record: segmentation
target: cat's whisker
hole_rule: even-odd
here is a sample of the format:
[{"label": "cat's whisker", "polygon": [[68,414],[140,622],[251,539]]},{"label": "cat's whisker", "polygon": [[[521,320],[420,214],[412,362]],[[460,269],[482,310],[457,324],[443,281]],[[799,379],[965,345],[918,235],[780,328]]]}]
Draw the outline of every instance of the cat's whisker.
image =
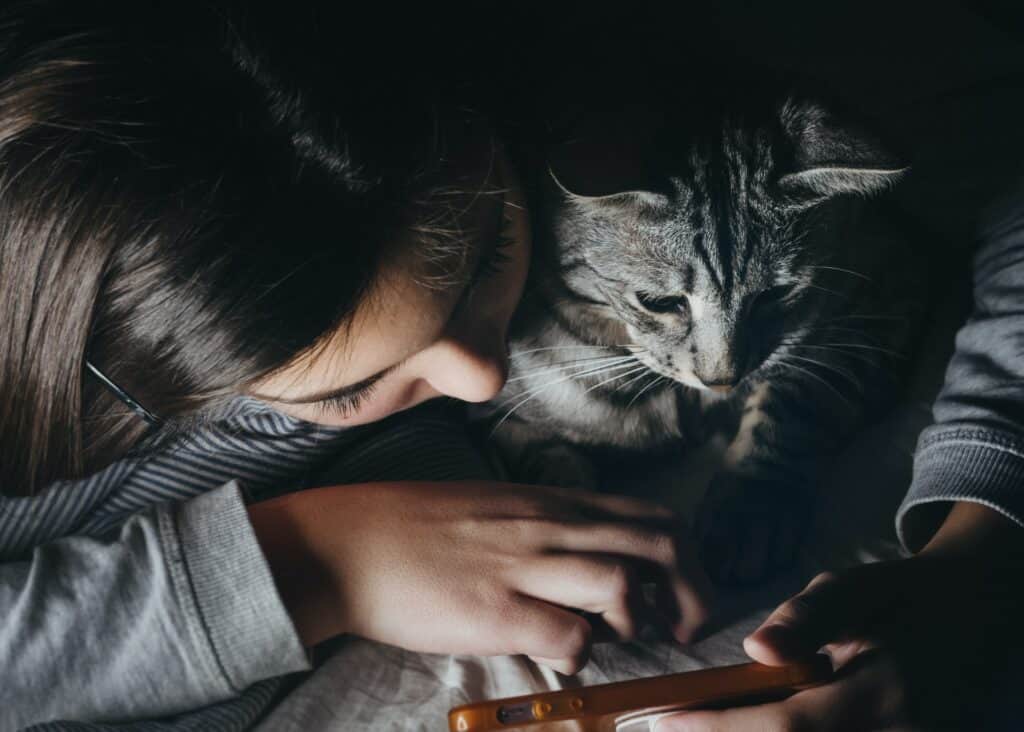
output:
[{"label": "cat's whisker", "polygon": [[823,327],[810,330],[807,335],[812,335],[825,334],[832,331],[839,331],[852,334],[868,340],[878,340],[879,336],[870,332],[864,331],[864,329],[833,325],[828,325]]},{"label": "cat's whisker", "polygon": [[[645,377],[648,373],[640,373],[639,375],[632,378],[628,381],[623,383],[616,386],[616,391],[620,391],[625,388],[639,380]],[[649,368],[647,371],[649,372]]]},{"label": "cat's whisker", "polygon": [[852,320],[878,320],[901,321],[907,322],[909,319],[905,316],[871,314],[848,314],[850,315],[837,316],[820,322],[820,324],[827,324],[836,322],[840,322]]},{"label": "cat's whisker", "polygon": [[635,360],[633,356],[626,356],[622,357],[596,357],[577,359],[565,362],[561,362],[557,365],[550,365],[509,378],[506,383],[512,383],[539,376],[568,370],[578,365],[593,366],[599,363],[608,366]]},{"label": "cat's whisker", "polygon": [[835,373],[845,378],[858,390],[863,391],[863,384],[858,380],[854,374],[845,369],[813,359],[790,353],[785,355],[787,358],[796,359],[800,361],[809,363]]},{"label": "cat's whisker", "polygon": [[[618,363],[610,365],[602,364],[596,367],[591,364],[585,366],[581,369],[570,374],[564,375],[529,389],[525,394],[531,397],[554,385],[581,378],[598,374],[607,371],[618,370],[632,367],[633,363],[633,359],[629,359],[626,363]],[[523,394],[517,394],[504,402],[501,406],[506,405]]]},{"label": "cat's whisker", "polygon": [[572,372],[545,384],[530,388],[530,391],[540,388],[546,388],[546,384],[559,383],[571,380],[575,380],[589,376],[593,376],[606,371],[618,370],[631,367],[637,362],[636,359],[626,358],[612,363],[584,364],[581,369]]},{"label": "cat's whisker", "polygon": [[817,266],[810,266],[809,269],[834,271],[851,275],[869,282],[873,281],[871,278],[864,274],[853,270],[840,267],[830,266],[823,266],[819,265]]},{"label": "cat's whisker", "polygon": [[[590,368],[551,381],[529,390],[524,397],[511,408],[495,425],[490,434],[492,436],[513,413],[546,390],[552,387],[565,382],[604,372],[632,368],[632,364],[627,363],[608,367],[604,366],[594,369]],[[512,399],[505,401],[501,406],[506,406]]]},{"label": "cat's whisker", "polygon": [[904,359],[908,356],[904,354],[894,350],[872,345],[852,343],[825,343],[821,346],[841,347],[848,348],[856,348],[878,352],[897,358]]},{"label": "cat's whisker", "polygon": [[821,343],[823,342],[810,343],[800,340],[794,340],[792,341],[780,341],[777,345],[795,348],[803,348],[830,351],[844,354],[850,356],[859,356],[862,358],[871,358],[865,354],[857,354],[852,349],[853,346],[870,346],[866,350],[874,350],[881,348],[867,344]]},{"label": "cat's whisker", "polygon": [[[862,327],[853,327],[834,324],[839,321],[847,320],[846,317],[824,320],[805,332],[801,339],[805,340],[812,336],[822,338],[844,338],[865,341],[864,345],[873,344],[874,347],[882,347],[883,339],[882,334],[872,332]],[[899,316],[889,316],[880,315],[876,316],[852,316],[861,319],[870,319],[900,321],[905,319]]]},{"label": "cat's whisker", "polygon": [[809,376],[825,386],[844,402],[848,406],[853,406],[848,398],[841,393],[837,388],[826,380],[815,374],[809,370],[791,363],[787,361],[782,357],[777,356],[774,361],[787,368],[791,369]]},{"label": "cat's whisker", "polygon": [[615,348],[626,349],[637,349],[637,352],[647,350],[636,344],[595,345],[581,345],[556,346],[542,347],[518,351],[510,354],[510,359],[529,354],[547,351],[564,350],[610,350]]},{"label": "cat's whisker", "polygon": [[823,337],[825,334],[821,331],[811,331],[811,332],[795,335],[785,340],[779,341],[779,345],[810,346],[818,347],[823,344],[819,341],[813,341],[812,338],[817,337]]},{"label": "cat's whisker", "polygon": [[[578,362],[589,361],[605,360],[634,359],[637,355],[632,353],[627,355],[621,354],[602,356],[598,355],[586,356],[579,358],[572,358],[567,360],[557,361],[549,361],[547,365],[552,365],[569,364]],[[559,355],[569,355],[567,354],[556,354]]]},{"label": "cat's whisker", "polygon": [[842,299],[849,299],[849,295],[822,286],[809,283],[805,283],[804,287],[821,291]]},{"label": "cat's whisker", "polygon": [[627,409],[633,405],[642,395],[655,386],[668,379],[662,375],[656,375],[655,379],[640,390],[630,401],[627,405]]},{"label": "cat's whisker", "polygon": [[784,346],[788,349],[810,349],[842,354],[843,356],[855,358],[862,362],[875,367],[880,367],[881,365],[877,360],[866,354],[856,352],[845,349],[828,346],[818,345],[809,345],[798,342],[782,342],[778,345]]},{"label": "cat's whisker", "polygon": [[627,376],[640,372],[644,372],[648,370],[647,367],[641,364],[640,366],[631,370],[613,376],[589,387],[583,392],[586,394],[608,383]]}]

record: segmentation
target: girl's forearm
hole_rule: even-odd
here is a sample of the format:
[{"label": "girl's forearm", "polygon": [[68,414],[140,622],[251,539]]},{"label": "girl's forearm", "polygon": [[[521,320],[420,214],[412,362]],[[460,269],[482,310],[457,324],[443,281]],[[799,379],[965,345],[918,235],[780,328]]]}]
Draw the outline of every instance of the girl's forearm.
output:
[{"label": "girl's forearm", "polygon": [[322,532],[330,529],[329,517],[337,488],[320,488],[286,495],[249,506],[249,517],[283,602],[291,617],[302,643],[308,647],[345,632],[341,609],[339,580],[331,570],[331,564],[318,548],[322,546]]}]

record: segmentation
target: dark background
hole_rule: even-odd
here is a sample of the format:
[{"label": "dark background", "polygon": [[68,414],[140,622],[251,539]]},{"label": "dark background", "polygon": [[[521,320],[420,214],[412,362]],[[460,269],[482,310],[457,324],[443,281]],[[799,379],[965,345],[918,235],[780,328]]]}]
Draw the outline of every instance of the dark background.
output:
[{"label": "dark background", "polygon": [[1006,189],[1024,172],[1024,3],[990,2],[746,2],[727,0],[704,3],[649,4],[629,2],[600,7],[595,4],[518,7],[497,18],[480,16],[480,29],[462,38],[461,59],[486,70],[483,83],[506,116],[551,129],[625,101],[641,104],[654,79],[660,96],[675,96],[671,103],[685,107],[688,91],[695,81],[707,86],[790,78],[822,90],[870,127],[913,166],[911,173],[896,193],[902,204],[937,240],[966,251],[973,242],[973,221],[980,207]]}]

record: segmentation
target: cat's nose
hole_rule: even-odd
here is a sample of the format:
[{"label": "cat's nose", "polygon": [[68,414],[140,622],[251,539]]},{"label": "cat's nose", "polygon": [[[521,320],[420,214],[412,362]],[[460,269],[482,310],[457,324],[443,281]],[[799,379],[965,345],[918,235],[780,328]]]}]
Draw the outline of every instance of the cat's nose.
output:
[{"label": "cat's nose", "polygon": [[740,366],[740,355],[735,347],[727,342],[714,344],[710,348],[706,348],[697,354],[692,367],[693,375],[708,389],[718,393],[724,393],[734,388],[744,375]]}]

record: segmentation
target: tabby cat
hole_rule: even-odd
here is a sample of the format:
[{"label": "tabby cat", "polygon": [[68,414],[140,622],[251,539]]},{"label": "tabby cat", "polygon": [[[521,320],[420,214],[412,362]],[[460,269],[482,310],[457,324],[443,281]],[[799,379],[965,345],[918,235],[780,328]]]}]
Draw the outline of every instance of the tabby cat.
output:
[{"label": "tabby cat", "polygon": [[[635,125],[631,133],[650,153],[631,155],[635,174],[617,190],[590,195],[563,181],[557,162],[546,173],[536,208],[536,259],[527,294],[512,326],[510,379],[503,393],[487,407],[494,435],[516,480],[596,486],[625,471],[643,476],[647,465],[679,456],[717,436],[727,446],[699,515],[706,566],[719,581],[756,581],[791,562],[814,501],[812,490],[819,464],[873,412],[890,401],[923,305],[923,267],[914,238],[882,196],[907,171],[867,135],[807,96],[750,93],[702,103],[677,116],[663,115],[655,125]],[[598,167],[624,161],[610,155],[588,159]]]}]

